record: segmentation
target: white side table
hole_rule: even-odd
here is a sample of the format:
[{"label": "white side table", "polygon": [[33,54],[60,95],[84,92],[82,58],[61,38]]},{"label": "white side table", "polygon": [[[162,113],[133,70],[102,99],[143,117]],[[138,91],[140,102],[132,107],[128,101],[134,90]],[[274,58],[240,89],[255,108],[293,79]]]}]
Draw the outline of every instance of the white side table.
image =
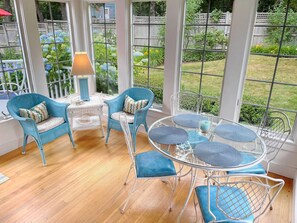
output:
[{"label": "white side table", "polygon": [[100,94],[95,94],[90,96],[90,101],[84,101],[80,102],[79,99],[80,99],[79,95],[71,95],[63,102],[71,103],[68,107],[68,114],[71,127],[72,131],[81,130],[93,129],[97,129],[99,126],[101,129],[102,137],[104,137],[104,129],[102,123],[101,117],[103,113],[103,106],[104,104],[101,98]]}]

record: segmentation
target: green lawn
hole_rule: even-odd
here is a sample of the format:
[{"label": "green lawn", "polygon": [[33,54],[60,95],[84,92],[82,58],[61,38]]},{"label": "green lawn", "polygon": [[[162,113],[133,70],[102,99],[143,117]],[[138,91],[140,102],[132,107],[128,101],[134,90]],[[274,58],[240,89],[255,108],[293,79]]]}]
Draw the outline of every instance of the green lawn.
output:
[{"label": "green lawn", "polygon": [[[220,96],[224,70],[225,60],[220,60],[216,61],[204,62],[204,73],[220,75],[219,77],[215,76],[202,76],[202,94],[210,96]],[[271,57],[251,55],[249,61],[247,74],[247,78],[250,79],[261,80],[271,82],[273,77],[274,67],[276,61],[276,57]],[[292,110],[297,110],[297,87],[279,84],[275,84],[273,90],[270,106]],[[245,102],[261,104],[266,104],[270,89],[271,83],[256,82],[247,80],[246,79],[243,100]],[[297,59],[287,59],[284,58],[280,59],[275,80],[277,82],[297,84]],[[201,76],[197,74],[193,74],[183,73],[181,79],[181,88],[184,90],[199,91],[199,84]],[[162,88],[163,84],[163,71],[150,69],[150,85],[156,87]],[[201,62],[191,62],[189,63],[184,63],[182,67],[183,72],[201,72]],[[143,73],[135,77],[135,83],[146,83],[147,73]],[[292,113],[291,118],[295,118]]]}]

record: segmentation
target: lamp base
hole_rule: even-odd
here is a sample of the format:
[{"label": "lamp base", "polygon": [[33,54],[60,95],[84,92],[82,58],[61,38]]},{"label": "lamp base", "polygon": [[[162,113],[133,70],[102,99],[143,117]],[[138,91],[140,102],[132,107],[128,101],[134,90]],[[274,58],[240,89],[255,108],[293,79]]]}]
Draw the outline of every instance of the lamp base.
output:
[{"label": "lamp base", "polygon": [[86,77],[80,77],[79,80],[80,92],[80,96],[81,100],[85,101],[89,101],[90,99],[89,95],[88,82],[88,78]]}]

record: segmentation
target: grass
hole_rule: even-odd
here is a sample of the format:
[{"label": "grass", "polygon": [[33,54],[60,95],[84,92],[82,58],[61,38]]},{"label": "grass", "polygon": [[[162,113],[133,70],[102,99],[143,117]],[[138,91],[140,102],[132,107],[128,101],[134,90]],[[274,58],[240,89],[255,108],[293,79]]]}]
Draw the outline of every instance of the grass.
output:
[{"label": "grass", "polygon": [[[224,71],[225,61],[224,59],[222,60],[205,62],[203,72],[207,74],[215,74],[221,76],[211,76],[203,75],[201,90],[203,95],[214,96],[220,97]],[[247,79],[262,80],[270,82],[272,81],[276,59],[275,57],[250,55],[247,73]],[[297,110],[297,87],[293,86],[278,84],[274,84],[272,94],[270,105],[274,107],[292,110]],[[271,83],[256,82],[246,79],[244,91],[243,102],[250,103],[254,103],[262,105],[266,105],[269,94]],[[297,59],[285,58],[280,59],[275,79],[275,82],[297,84],[297,76],[296,72],[297,66]],[[199,84],[201,76],[202,75],[196,74],[183,73],[181,79],[181,89],[195,91],[199,91]],[[150,86],[159,87],[163,88],[164,73],[163,71],[150,69]],[[191,62],[182,64],[182,72],[195,72],[197,73],[201,71],[201,62]],[[148,78],[146,72],[135,77],[135,82],[144,84],[144,79]],[[290,115],[294,121],[295,112]]]}]

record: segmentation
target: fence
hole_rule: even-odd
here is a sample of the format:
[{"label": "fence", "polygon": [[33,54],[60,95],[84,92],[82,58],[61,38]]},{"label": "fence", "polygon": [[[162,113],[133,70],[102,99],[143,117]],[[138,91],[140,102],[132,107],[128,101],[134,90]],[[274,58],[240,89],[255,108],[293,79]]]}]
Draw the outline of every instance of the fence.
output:
[{"label": "fence", "polygon": [[[133,23],[135,24],[134,35],[134,45],[138,45],[147,44],[148,38],[148,30],[147,25],[148,21],[148,17],[144,16],[133,16]],[[14,23],[3,23],[0,27],[0,46],[6,46],[10,45],[18,40],[17,35],[17,25]],[[150,16],[150,22],[152,25],[150,31],[150,37],[151,45],[158,46],[161,39],[159,34],[160,28],[165,22],[165,17],[156,17]],[[47,33],[52,31],[54,26],[56,30],[68,30],[68,26],[67,22],[63,21],[54,21],[54,23],[39,23],[38,25],[40,33]],[[232,13],[223,13],[223,14],[218,22],[218,26],[211,26],[219,30],[223,30],[226,35],[228,35],[230,27],[229,26],[231,22]],[[264,40],[267,35],[266,33],[267,29],[266,27],[254,27],[253,45],[259,44],[264,42]],[[102,33],[104,30],[104,20],[100,19],[92,18],[94,32]],[[257,13],[256,21],[256,25],[268,25],[268,13]],[[110,19],[105,27],[113,33],[116,33],[115,30],[116,29],[115,20]],[[201,13],[198,18],[194,24],[205,24],[207,17],[207,13]]]}]

